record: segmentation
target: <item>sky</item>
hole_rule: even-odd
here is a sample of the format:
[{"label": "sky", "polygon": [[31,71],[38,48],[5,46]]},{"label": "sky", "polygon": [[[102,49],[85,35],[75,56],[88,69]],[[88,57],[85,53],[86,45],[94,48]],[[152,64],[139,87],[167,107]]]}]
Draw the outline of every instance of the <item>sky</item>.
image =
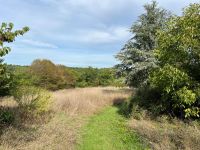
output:
[{"label": "sky", "polygon": [[[139,15],[144,12],[143,5],[152,1],[150,0],[0,0],[0,22],[13,22],[17,30],[27,25],[31,30],[23,36],[17,37],[15,42],[7,44],[12,50],[4,59],[7,64],[30,65],[33,60],[38,59],[51,59],[54,63],[74,67],[85,67],[89,66],[101,68],[102,67],[111,67],[118,63],[114,56],[118,53],[123,46],[131,37],[129,29],[136,20]],[[199,0],[157,0],[160,7],[170,10],[174,14],[181,16],[182,8],[190,4],[190,3],[199,2]]]}]

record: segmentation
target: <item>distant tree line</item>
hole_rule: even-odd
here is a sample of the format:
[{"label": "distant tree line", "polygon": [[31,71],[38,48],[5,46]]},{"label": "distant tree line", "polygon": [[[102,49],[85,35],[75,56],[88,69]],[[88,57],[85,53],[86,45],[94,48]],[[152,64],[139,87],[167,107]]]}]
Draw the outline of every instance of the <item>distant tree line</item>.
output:
[{"label": "distant tree line", "polygon": [[82,87],[108,86],[116,86],[120,87],[125,86],[124,82],[124,78],[117,78],[116,75],[116,69],[112,68],[92,68],[94,67],[82,68],[69,67],[62,65],[56,65],[52,62],[50,60],[42,59],[36,59],[38,60],[34,60],[30,66],[19,66],[11,65],[7,66],[8,70],[12,75],[12,81],[13,87],[16,87],[22,85],[31,85],[49,90],[56,90],[69,88]]}]

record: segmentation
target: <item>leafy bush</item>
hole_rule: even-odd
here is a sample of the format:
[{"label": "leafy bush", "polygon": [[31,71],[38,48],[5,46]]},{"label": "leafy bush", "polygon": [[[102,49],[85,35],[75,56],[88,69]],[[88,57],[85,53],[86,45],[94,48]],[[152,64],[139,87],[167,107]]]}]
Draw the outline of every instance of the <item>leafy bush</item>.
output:
[{"label": "leafy bush", "polygon": [[18,104],[21,109],[33,115],[37,116],[45,113],[49,111],[51,102],[51,96],[49,92],[45,90],[39,88],[28,86],[20,86],[17,91],[14,91],[13,95]]},{"label": "leafy bush", "polygon": [[157,69],[159,70],[154,71],[150,77],[150,82],[151,86],[158,89],[164,94],[171,94],[171,92],[175,91],[180,88],[184,86],[190,85],[189,84],[189,76],[187,74],[180,70],[172,66],[167,64],[162,68]]},{"label": "leafy bush", "polygon": [[175,93],[172,98],[173,99],[175,104],[174,106],[175,108],[177,107],[181,107],[179,106],[185,107],[185,105],[189,105],[190,106],[195,103],[196,99],[196,95],[193,91],[188,89],[188,88],[184,86],[184,87],[175,92]]},{"label": "leafy bush", "polygon": [[175,114],[179,116],[190,117],[198,117],[199,113],[197,108],[194,109],[193,107],[197,101],[197,97],[194,90],[191,90],[192,86],[190,78],[186,73],[168,64],[163,67],[155,71],[154,71],[150,77],[150,83],[151,87],[159,91],[160,95],[161,95],[160,102],[155,105],[155,108],[161,107],[161,110],[165,112],[169,112],[173,114]]}]

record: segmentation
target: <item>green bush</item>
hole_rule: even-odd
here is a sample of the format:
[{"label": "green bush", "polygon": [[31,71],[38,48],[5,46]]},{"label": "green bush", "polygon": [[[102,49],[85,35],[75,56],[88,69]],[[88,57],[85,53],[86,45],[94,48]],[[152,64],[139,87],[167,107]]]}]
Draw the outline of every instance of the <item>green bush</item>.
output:
[{"label": "green bush", "polygon": [[188,86],[190,82],[189,77],[186,73],[168,64],[161,68],[158,68],[160,69],[154,71],[150,77],[150,85],[154,88],[156,88],[160,90],[163,94],[170,94],[172,92],[177,90],[178,89],[183,87],[184,86]]},{"label": "green bush", "polygon": [[198,103],[198,99],[200,98],[200,92],[199,88],[194,89],[194,87],[198,87],[199,86],[196,84],[192,83],[188,75],[182,71],[174,67],[169,65],[165,65],[165,66],[154,71],[151,75],[149,79],[149,84],[145,86],[143,86],[137,89],[135,96],[132,98],[126,111],[131,113],[133,117],[140,118],[142,115],[143,110],[149,110],[153,116],[157,116],[163,114],[169,114],[187,118],[190,117],[198,117],[199,115],[199,111],[198,107],[196,107]]},{"label": "green bush", "polygon": [[161,97],[160,102],[155,105],[154,110],[155,112],[155,108],[159,108],[160,106],[160,110],[181,116],[188,117],[198,117],[199,113],[197,108],[194,109],[193,107],[196,102],[197,98],[197,96],[193,90],[189,89],[191,86],[191,82],[189,76],[184,72],[174,67],[167,64],[163,67],[153,72],[151,76],[150,77],[150,83],[151,87],[156,89],[156,90],[160,92]]},{"label": "green bush", "polygon": [[49,111],[50,110],[51,98],[51,94],[47,91],[43,89],[37,87],[29,86],[22,86],[17,89],[17,90],[13,92],[13,95],[19,106],[22,110],[26,112],[31,114],[32,115],[37,116],[45,113]]},{"label": "green bush", "polygon": [[185,107],[185,105],[189,105],[190,106],[195,103],[196,99],[196,95],[192,90],[188,90],[188,88],[184,86],[184,87],[175,92],[175,93],[172,98],[173,99],[175,104],[174,107],[180,107],[182,104],[182,107]]}]

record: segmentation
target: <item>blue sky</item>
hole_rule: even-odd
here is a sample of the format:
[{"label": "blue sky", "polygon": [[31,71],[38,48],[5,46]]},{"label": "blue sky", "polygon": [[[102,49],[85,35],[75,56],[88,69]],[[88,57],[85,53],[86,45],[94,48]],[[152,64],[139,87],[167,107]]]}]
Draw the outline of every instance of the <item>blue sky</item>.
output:
[{"label": "blue sky", "polygon": [[[89,66],[98,67],[111,67],[117,63],[114,56],[123,46],[126,41],[132,36],[128,31],[133,22],[137,21],[137,16],[143,12],[143,5],[148,2],[152,2],[149,0],[0,0],[0,22],[13,22],[16,30],[25,26],[29,26],[31,30],[22,37],[18,37],[14,43],[8,45],[13,49],[5,58],[5,62],[9,64],[30,65],[33,60],[39,58],[51,59],[55,64],[63,64],[69,66],[85,67]],[[200,0],[158,0],[158,5],[171,11],[175,14],[180,15],[183,7],[187,6],[189,3],[198,2]]]}]

